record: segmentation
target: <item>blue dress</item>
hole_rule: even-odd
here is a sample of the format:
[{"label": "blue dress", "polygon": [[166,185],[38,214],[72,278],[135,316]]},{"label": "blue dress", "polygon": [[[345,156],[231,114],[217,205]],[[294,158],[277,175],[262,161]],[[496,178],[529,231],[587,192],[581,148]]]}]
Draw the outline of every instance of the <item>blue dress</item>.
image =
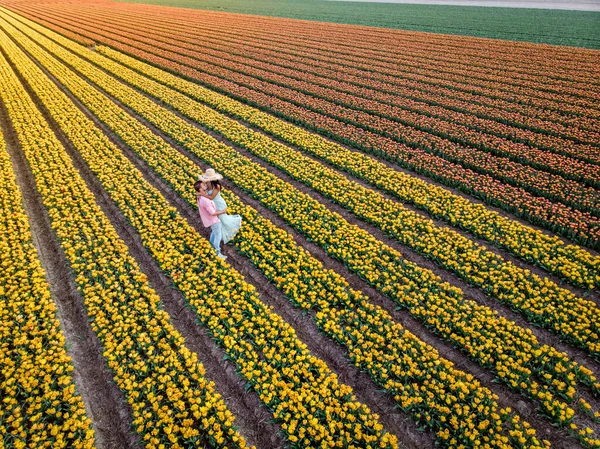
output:
[{"label": "blue dress", "polygon": [[[219,215],[219,219],[222,225],[222,240],[224,244],[228,243],[237,233],[241,227],[241,216],[236,214],[236,215],[223,214]],[[213,200],[215,206],[218,211],[226,209],[227,205],[225,201],[222,197],[220,191]],[[212,194],[212,190],[206,192],[210,195]]]}]

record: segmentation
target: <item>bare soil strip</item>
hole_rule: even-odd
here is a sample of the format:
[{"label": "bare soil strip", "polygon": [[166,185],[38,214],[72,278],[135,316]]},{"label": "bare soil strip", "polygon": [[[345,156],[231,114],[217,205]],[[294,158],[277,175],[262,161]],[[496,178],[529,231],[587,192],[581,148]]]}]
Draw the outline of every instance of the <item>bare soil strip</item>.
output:
[{"label": "bare soil strip", "polygon": [[[213,342],[207,331],[198,324],[194,312],[187,306],[183,296],[173,285],[169,278],[160,269],[155,261],[143,246],[140,236],[127,222],[73,146],[28,85],[24,83],[27,90],[65,148],[103,211],[111,221],[119,236],[127,245],[131,254],[138,262],[150,285],[161,298],[164,310],[170,315],[175,328],[184,337],[186,347],[197,354],[205,369],[207,378],[215,383],[216,390],[224,397],[228,407],[235,416],[240,433],[246,438],[248,444],[267,449],[283,447],[284,441],[278,425],[273,423],[271,414],[264,408],[255,392],[246,392],[243,380],[237,375],[233,362],[225,360],[225,352]],[[44,69],[45,74],[55,81]],[[125,446],[114,446],[120,448]]]},{"label": "bare soil strip", "polygon": [[57,306],[57,313],[66,342],[66,348],[74,366],[74,379],[77,390],[81,395],[95,432],[95,442],[98,449],[136,449],[142,447],[141,441],[131,430],[132,415],[130,407],[116,384],[103,356],[103,349],[96,335],[89,324],[86,310],[81,296],[77,290],[75,280],[69,266],[68,261],[54,234],[48,214],[36,189],[35,181],[9,121],[4,105],[0,103],[0,124],[3,128],[17,181],[22,193],[25,211],[29,220],[34,243],[47,276],[52,296]]},{"label": "bare soil strip", "polygon": [[[455,364],[457,368],[472,374],[480,380],[483,385],[499,396],[499,404],[503,407],[509,406],[516,410],[520,415],[537,429],[541,438],[551,441],[554,447],[563,448],[573,447],[576,442],[563,431],[554,427],[537,413],[535,403],[519,394],[513,392],[505,385],[496,383],[494,375],[482,368],[449,343],[444,341],[416,320],[406,310],[396,310],[394,304],[387,298],[376,290],[368,286],[365,281],[353,273],[343,264],[330,258],[323,249],[311,242],[273,213],[236,186],[228,184],[228,188],[245,202],[256,209],[264,216],[293,236],[297,243],[306,249],[327,268],[334,270],[348,281],[352,288],[363,291],[373,303],[385,309],[398,322],[422,340],[439,350],[440,354]],[[203,162],[142,117],[96,86],[100,91],[158,135],[187,157],[191,159],[200,167],[206,167]],[[309,193],[310,189],[276,170],[217,134],[178,114],[183,119],[222,142],[226,143],[305,193]],[[278,313],[293,325],[300,336],[315,354],[321,357],[329,363],[327,355],[320,354],[320,348],[314,348],[310,342],[304,340],[305,335],[297,326],[299,321],[294,320],[293,315],[299,316],[297,312],[289,311],[293,307],[286,298],[282,297],[281,302],[272,304]],[[172,192],[161,192],[187,217],[194,217],[198,213]],[[382,413],[362,396],[354,383],[349,380],[348,384],[353,387],[358,398],[378,413]],[[256,269],[245,259],[238,270],[246,276]],[[317,198],[339,213],[349,215],[344,209],[331,203],[327,199]],[[395,433],[386,420],[381,419],[387,430]],[[343,374],[336,370],[336,365],[329,365],[344,380]],[[594,406],[594,401],[590,393],[586,397]],[[228,249],[224,253],[231,257],[234,252]],[[265,278],[259,272],[258,279],[264,282]],[[432,263],[418,255],[414,255],[426,261],[423,265]],[[318,332],[317,328],[311,323],[314,332]],[[357,219],[349,219],[350,222],[356,223]],[[279,292],[273,286],[269,285],[274,291]],[[265,298],[261,287],[261,297]],[[314,198],[319,195],[311,193]],[[403,255],[407,252],[402,248]],[[584,358],[590,359],[583,353]],[[417,263],[421,262],[409,258]],[[499,304],[490,300],[495,305]],[[508,309],[511,314],[516,314]]]}]

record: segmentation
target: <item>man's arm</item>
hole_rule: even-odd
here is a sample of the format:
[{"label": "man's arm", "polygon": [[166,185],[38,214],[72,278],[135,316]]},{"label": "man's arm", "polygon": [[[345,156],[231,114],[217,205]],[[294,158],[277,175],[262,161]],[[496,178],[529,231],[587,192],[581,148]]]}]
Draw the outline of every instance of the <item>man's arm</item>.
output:
[{"label": "man's arm", "polygon": [[206,209],[209,214],[213,216],[216,216],[221,215],[226,213],[227,211],[225,210],[217,211],[213,201],[209,200],[206,205]]}]

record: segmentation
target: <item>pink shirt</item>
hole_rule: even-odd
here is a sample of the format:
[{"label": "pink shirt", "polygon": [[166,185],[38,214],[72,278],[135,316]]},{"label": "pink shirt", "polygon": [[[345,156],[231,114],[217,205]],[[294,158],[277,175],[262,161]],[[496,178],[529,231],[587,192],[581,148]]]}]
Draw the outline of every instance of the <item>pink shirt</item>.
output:
[{"label": "pink shirt", "polygon": [[209,199],[201,196],[198,202],[198,207],[202,223],[205,227],[209,227],[218,222],[219,222],[218,216],[211,215],[216,212],[216,208],[214,202]]}]

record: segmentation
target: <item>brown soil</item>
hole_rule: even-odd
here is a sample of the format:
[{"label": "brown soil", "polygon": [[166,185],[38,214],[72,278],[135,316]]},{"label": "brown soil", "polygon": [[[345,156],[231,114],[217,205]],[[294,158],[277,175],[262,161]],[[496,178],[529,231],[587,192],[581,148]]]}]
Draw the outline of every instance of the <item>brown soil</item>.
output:
[{"label": "brown soil", "polygon": [[77,290],[74,277],[69,267],[68,261],[51,227],[51,222],[40,195],[36,189],[34,178],[14,132],[10,126],[4,105],[0,103],[0,119],[18,183],[22,193],[24,206],[30,224],[33,240],[50,286],[52,296],[57,306],[57,313],[65,339],[67,352],[72,359],[75,385],[84,402],[87,415],[92,420],[92,426],[95,431],[95,444],[100,449],[125,449],[142,447],[140,439],[131,432],[132,412],[123,395],[117,386],[103,356],[103,349],[96,335],[89,324],[86,310],[81,296]]}]

